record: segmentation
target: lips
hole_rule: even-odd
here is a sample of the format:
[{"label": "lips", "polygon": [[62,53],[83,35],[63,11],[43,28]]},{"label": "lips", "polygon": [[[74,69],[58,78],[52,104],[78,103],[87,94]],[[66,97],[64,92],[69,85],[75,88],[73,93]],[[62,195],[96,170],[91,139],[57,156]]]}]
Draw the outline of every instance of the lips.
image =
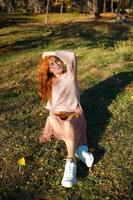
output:
[{"label": "lips", "polygon": [[57,69],[55,70],[62,69],[60,65],[59,67],[55,68]]}]

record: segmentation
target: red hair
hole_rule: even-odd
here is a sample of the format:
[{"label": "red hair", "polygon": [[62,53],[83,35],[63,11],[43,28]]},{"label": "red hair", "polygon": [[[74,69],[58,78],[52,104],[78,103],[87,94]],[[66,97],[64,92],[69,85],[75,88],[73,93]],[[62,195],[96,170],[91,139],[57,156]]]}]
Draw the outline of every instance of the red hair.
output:
[{"label": "red hair", "polygon": [[[54,57],[60,60],[58,57],[54,56],[50,55],[52,56],[45,56],[45,57],[43,60],[42,58],[39,64],[38,63],[37,78],[38,86],[39,94],[42,100],[44,101],[48,101],[49,100],[50,102],[52,95],[52,77],[54,77],[54,74],[49,72],[49,62],[48,62],[50,58]],[[66,71],[65,69],[66,67],[61,59],[62,65],[64,68],[64,72]]]},{"label": "red hair", "polygon": [[39,64],[38,63],[37,78],[38,86],[39,94],[42,100],[44,101],[51,100],[52,86],[52,76],[55,76],[49,72],[49,65],[48,60],[52,57],[54,56],[46,56],[43,60],[42,58]]}]

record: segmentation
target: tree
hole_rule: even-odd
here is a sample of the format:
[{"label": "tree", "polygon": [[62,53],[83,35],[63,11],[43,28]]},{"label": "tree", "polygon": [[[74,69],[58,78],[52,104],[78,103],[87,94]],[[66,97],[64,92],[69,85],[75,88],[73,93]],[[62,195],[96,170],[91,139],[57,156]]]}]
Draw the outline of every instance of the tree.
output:
[{"label": "tree", "polygon": [[103,5],[103,11],[105,14],[106,10],[106,0],[104,0]]},{"label": "tree", "polygon": [[114,0],[111,0],[111,12],[114,12],[113,6]]},{"label": "tree", "polygon": [[90,13],[93,11],[93,0],[87,0],[87,12]]},{"label": "tree", "polygon": [[63,12],[64,0],[61,0],[61,4],[60,11],[60,16]]},{"label": "tree", "polygon": [[7,2],[3,0],[0,0],[0,10],[5,11],[7,11]]},{"label": "tree", "polygon": [[14,12],[16,9],[15,10],[16,6],[16,1],[14,0],[9,0],[7,1],[8,9],[8,13]]},{"label": "tree", "polygon": [[93,8],[94,16],[95,18],[99,18],[100,16],[99,10],[98,7],[98,0],[93,0]]},{"label": "tree", "polygon": [[48,16],[49,8],[50,0],[47,0],[46,12],[45,23],[48,23]]},{"label": "tree", "polygon": [[127,12],[125,10],[126,7],[127,9],[129,1],[125,0],[119,0],[118,6],[117,9],[117,22],[118,22],[122,23],[127,21]]}]

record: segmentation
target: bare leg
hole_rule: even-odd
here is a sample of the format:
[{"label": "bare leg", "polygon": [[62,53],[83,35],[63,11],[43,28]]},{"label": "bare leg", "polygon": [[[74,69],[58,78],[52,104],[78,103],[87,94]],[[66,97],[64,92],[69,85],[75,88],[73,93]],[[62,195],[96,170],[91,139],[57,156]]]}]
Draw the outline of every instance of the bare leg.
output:
[{"label": "bare leg", "polygon": [[65,168],[63,178],[61,182],[62,186],[68,188],[72,187],[76,182],[77,166],[75,160],[74,162],[75,156],[75,136],[73,127],[69,121],[65,121],[64,126],[64,131],[66,135],[67,136],[68,136],[68,140],[67,138],[64,140],[66,145],[68,154],[67,159],[65,166]]},{"label": "bare leg", "polygon": [[71,137],[71,139],[66,139],[65,142],[67,149],[68,154],[67,158],[74,159],[75,157],[76,146],[75,141],[74,129],[73,128],[69,121],[66,121],[64,124],[64,128],[65,134],[69,134]]},{"label": "bare leg", "polygon": [[75,157],[75,145],[74,141],[68,140],[66,141],[65,142],[67,148],[68,156],[67,157],[68,159],[72,159],[72,161]]},{"label": "bare leg", "polygon": [[73,127],[69,121],[64,121],[61,125],[59,122],[60,119],[59,119],[54,116],[50,116],[49,120],[52,127],[55,133],[56,131],[57,135],[58,133],[61,134],[62,134],[62,130],[64,133],[63,132],[64,136],[66,139],[64,140],[67,148],[68,156],[66,157],[73,159],[75,158],[75,152],[76,150],[75,145],[76,147],[75,142],[75,136]]}]

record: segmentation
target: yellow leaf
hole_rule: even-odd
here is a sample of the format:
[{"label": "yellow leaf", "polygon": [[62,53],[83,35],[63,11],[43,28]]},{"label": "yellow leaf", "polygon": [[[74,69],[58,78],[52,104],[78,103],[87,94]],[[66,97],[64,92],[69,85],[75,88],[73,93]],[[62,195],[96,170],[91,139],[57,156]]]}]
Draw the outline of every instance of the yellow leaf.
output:
[{"label": "yellow leaf", "polygon": [[133,100],[133,96],[131,96],[132,101]]},{"label": "yellow leaf", "polygon": [[25,158],[23,157],[18,160],[18,164],[21,166],[25,166],[26,165],[25,160]]}]

